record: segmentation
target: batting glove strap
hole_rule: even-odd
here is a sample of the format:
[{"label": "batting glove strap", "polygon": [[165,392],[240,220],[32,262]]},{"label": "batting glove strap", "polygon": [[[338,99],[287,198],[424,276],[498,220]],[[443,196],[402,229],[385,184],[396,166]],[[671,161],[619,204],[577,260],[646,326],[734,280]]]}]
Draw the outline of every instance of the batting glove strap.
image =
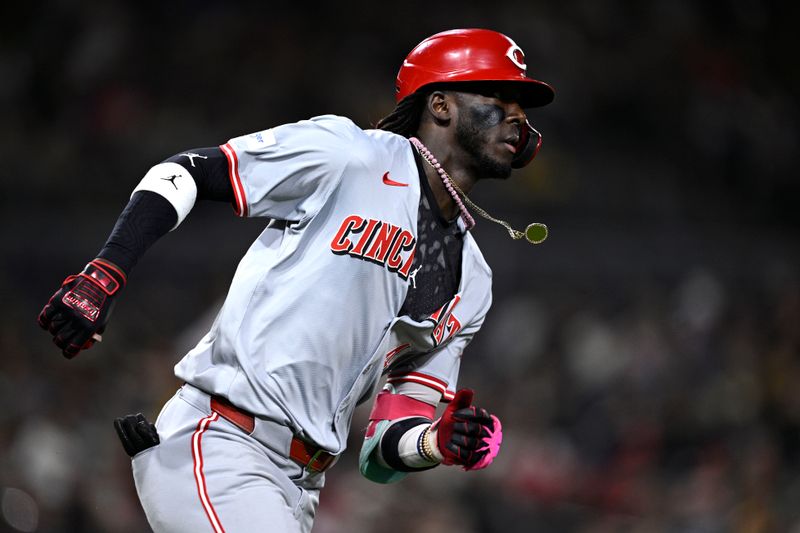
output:
[{"label": "batting glove strap", "polygon": [[127,278],[124,272],[113,264],[101,258],[97,258],[88,263],[80,275],[92,281],[104,292],[110,296],[119,291],[126,283]]}]

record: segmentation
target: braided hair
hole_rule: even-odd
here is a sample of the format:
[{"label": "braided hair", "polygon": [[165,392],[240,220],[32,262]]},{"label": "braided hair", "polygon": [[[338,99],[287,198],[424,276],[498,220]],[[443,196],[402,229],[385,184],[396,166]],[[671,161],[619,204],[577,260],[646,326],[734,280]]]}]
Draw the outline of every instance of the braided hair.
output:
[{"label": "braided hair", "polygon": [[390,114],[378,121],[376,128],[388,131],[408,138],[414,135],[419,127],[422,112],[428,95],[427,91],[414,93],[404,98]]}]

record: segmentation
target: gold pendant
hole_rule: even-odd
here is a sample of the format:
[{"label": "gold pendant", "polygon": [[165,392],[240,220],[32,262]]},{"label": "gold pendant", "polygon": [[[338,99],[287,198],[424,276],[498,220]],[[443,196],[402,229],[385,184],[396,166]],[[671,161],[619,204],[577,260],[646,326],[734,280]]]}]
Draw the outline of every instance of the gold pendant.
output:
[{"label": "gold pendant", "polygon": [[539,244],[546,240],[548,233],[548,229],[546,225],[541,223],[530,223],[526,228],[525,233],[525,237],[527,241],[533,244]]}]

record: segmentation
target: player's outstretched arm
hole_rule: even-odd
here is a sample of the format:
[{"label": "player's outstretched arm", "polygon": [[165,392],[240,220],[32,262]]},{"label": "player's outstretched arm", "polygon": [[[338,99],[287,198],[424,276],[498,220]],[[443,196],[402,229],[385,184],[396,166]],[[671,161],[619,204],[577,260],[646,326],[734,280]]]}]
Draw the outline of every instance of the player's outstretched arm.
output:
[{"label": "player's outstretched arm", "polygon": [[90,261],[81,273],[67,277],[39,314],[37,323],[53,336],[53,340],[66,358],[73,358],[82,350],[90,348],[100,337],[106,326],[116,299],[127,282],[128,274],[151,245],[182,222],[198,199],[206,199],[232,202],[234,197],[232,186],[228,177],[227,160],[218,147],[199,149],[178,154],[151,168],[134,190],[129,202],[118,219],[110,236],[96,258]]},{"label": "player's outstretched arm", "polygon": [[499,419],[485,410],[472,405],[473,392],[467,389],[459,390],[440,418],[432,422],[435,409],[428,403],[404,395],[383,391],[377,397],[370,418],[370,422],[360,455],[360,471],[368,479],[381,483],[391,483],[401,479],[410,472],[426,470],[441,464],[462,466],[466,471],[486,468],[498,453],[502,437],[502,429]]}]

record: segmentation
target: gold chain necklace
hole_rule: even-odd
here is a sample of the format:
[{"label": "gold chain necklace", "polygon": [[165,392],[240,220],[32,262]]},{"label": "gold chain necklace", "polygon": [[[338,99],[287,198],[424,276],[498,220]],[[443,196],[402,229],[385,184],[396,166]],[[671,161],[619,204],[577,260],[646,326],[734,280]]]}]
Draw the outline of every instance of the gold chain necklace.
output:
[{"label": "gold chain necklace", "polygon": [[409,139],[425,160],[440,176],[447,190],[453,195],[457,205],[462,208],[462,215],[469,230],[474,225],[474,221],[458,199],[453,193],[451,187],[466,204],[477,212],[481,217],[501,225],[505,228],[512,239],[517,240],[524,238],[532,244],[539,244],[546,240],[548,233],[548,227],[542,223],[532,223],[527,226],[524,232],[515,229],[506,221],[493,217],[469,199],[464,192],[460,189],[452,178],[442,167],[430,151],[415,136]]}]

